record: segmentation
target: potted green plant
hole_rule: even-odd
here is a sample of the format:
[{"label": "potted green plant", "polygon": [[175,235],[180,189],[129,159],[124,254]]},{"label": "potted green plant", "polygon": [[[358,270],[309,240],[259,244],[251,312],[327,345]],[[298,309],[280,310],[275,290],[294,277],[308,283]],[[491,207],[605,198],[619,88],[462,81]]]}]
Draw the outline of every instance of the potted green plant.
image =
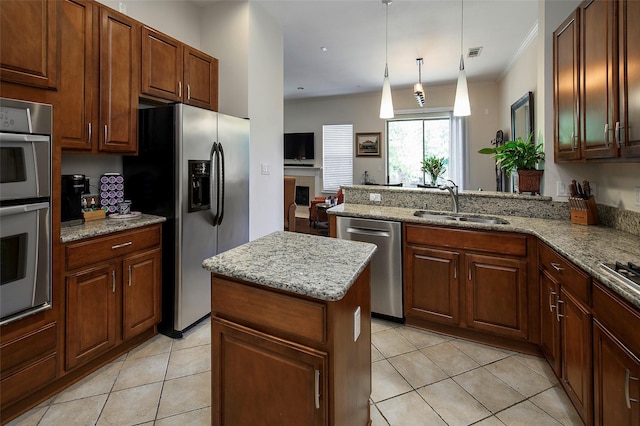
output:
[{"label": "potted green plant", "polygon": [[431,180],[431,185],[436,186],[438,178],[444,174],[448,160],[444,157],[438,157],[434,155],[429,155],[422,160],[422,171],[430,176]]},{"label": "potted green plant", "polygon": [[495,147],[481,149],[478,152],[482,154],[492,154],[499,168],[504,169],[508,177],[515,169],[519,175],[518,189],[520,193],[525,192],[540,193],[540,179],[544,170],[537,170],[536,166],[539,161],[544,160],[544,156],[543,145],[532,142],[533,132],[524,139],[520,137],[513,141],[507,141],[503,145]]}]

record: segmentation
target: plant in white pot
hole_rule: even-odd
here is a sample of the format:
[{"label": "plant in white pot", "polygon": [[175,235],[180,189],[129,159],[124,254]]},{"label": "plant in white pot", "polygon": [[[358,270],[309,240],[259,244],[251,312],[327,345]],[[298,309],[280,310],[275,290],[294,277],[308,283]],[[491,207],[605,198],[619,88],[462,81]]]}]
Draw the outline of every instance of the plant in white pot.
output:
[{"label": "plant in white pot", "polygon": [[506,172],[509,177],[513,170],[517,171],[519,178],[518,187],[519,193],[528,192],[540,194],[540,179],[544,170],[537,170],[536,167],[539,162],[544,159],[544,153],[542,144],[536,144],[532,142],[533,132],[528,135],[526,139],[519,137],[514,141],[508,141],[500,146],[488,148],[484,148],[478,151],[480,154],[492,154],[498,166]]},{"label": "plant in white pot", "polygon": [[434,155],[429,155],[422,160],[422,165],[421,170],[425,173],[429,175],[431,182],[429,183],[433,186],[437,186],[437,182],[438,178],[442,176],[446,170],[446,166],[449,160],[444,157],[438,157]]}]

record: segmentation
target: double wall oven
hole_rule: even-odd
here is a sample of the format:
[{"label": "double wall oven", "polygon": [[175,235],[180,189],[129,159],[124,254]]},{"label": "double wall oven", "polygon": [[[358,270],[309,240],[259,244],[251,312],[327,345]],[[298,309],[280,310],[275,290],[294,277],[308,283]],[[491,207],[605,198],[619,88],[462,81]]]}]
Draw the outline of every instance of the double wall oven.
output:
[{"label": "double wall oven", "polygon": [[51,154],[52,106],[48,105],[0,98],[0,326],[51,307]]}]

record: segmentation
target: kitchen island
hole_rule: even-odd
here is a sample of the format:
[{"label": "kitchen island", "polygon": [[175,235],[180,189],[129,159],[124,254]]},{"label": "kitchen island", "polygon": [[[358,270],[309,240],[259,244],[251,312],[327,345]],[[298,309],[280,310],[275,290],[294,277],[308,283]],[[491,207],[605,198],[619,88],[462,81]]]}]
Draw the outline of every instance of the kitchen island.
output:
[{"label": "kitchen island", "polygon": [[212,272],[212,425],[262,424],[299,425],[370,425],[369,400],[371,389],[371,374],[369,261],[376,249],[375,245],[286,232],[276,232],[205,260],[202,267]]}]

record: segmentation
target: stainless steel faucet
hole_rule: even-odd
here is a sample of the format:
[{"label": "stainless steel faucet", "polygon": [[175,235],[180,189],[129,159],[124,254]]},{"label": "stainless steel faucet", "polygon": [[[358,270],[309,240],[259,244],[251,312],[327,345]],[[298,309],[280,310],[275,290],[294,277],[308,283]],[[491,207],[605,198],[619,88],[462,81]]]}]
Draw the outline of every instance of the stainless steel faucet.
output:
[{"label": "stainless steel faucet", "polygon": [[438,188],[441,190],[447,190],[450,194],[452,198],[453,206],[453,211],[454,213],[458,213],[459,208],[458,193],[458,187],[450,178],[446,181],[451,183],[451,185],[440,185]]}]

